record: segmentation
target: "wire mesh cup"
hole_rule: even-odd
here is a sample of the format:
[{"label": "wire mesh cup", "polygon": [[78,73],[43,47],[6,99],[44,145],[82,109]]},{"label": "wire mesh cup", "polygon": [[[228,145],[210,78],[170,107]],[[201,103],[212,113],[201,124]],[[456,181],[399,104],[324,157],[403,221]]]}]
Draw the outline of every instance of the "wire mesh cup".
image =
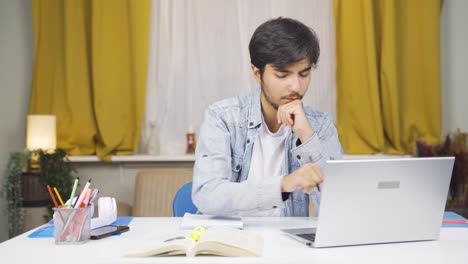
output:
[{"label": "wire mesh cup", "polygon": [[72,208],[53,208],[54,212],[53,217],[55,229],[54,234],[55,244],[59,245],[68,244],[81,244],[89,241],[90,237],[91,218],[92,216],[93,206],[86,206],[88,207]]}]

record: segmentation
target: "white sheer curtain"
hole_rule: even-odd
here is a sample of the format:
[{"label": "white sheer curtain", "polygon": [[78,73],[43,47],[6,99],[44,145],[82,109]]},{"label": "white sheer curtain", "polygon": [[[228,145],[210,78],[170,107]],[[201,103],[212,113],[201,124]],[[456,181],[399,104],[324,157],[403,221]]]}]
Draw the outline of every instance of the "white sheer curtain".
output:
[{"label": "white sheer curtain", "polygon": [[334,117],[336,112],[335,77],[335,47],[332,0],[236,0],[153,0],[152,7],[150,44],[146,106],[140,148],[141,154],[177,154],[185,152],[185,135],[191,125],[197,133],[203,119],[204,111],[209,104],[221,99],[250,92],[258,86],[251,74],[248,46],[252,34],[259,25],[269,19],[281,16],[300,20],[315,30],[320,40],[321,52],[318,67],[313,73],[309,91],[303,101],[307,104],[324,111],[331,112]]}]

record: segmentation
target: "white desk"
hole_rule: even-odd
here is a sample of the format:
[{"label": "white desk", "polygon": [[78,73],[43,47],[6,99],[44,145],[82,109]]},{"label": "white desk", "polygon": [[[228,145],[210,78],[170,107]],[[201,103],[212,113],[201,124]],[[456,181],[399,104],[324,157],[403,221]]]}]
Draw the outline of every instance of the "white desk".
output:
[{"label": "white desk", "polygon": [[92,263],[311,263],[315,264],[326,263],[431,263],[464,264],[468,263],[468,228],[442,228],[439,241],[415,242],[317,249],[310,248],[282,234],[278,229],[296,227],[313,227],[316,223],[314,218],[244,218],[245,229],[258,232],[263,235],[265,242],[263,257],[253,258],[199,257],[189,258],[183,257],[149,258],[134,259],[121,257],[133,243],[142,239],[147,236],[168,233],[178,230],[181,218],[134,218],[130,224],[130,231],[119,236],[111,237],[96,241],[90,241],[82,245],[55,246],[53,238],[41,238],[31,239],[26,237],[30,232],[24,234],[0,244],[0,263],[45,263],[49,264],[58,263],[70,264],[75,263],[83,264]]}]

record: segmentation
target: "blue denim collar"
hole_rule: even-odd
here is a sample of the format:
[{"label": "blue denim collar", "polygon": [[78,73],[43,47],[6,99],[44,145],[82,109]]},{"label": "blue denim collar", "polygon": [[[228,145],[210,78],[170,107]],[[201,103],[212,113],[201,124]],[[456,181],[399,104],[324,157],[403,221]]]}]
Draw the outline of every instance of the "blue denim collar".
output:
[{"label": "blue denim collar", "polygon": [[254,128],[260,125],[262,122],[263,116],[262,118],[261,103],[260,97],[261,93],[261,87],[258,87],[255,91],[251,93],[250,100],[251,100],[250,105],[249,114],[250,112],[248,127],[250,128]]}]

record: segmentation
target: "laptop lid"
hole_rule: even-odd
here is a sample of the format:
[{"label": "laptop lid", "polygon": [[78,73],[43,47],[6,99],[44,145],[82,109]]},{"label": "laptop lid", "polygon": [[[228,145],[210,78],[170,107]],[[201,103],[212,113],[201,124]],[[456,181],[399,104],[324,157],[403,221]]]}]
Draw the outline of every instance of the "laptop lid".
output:
[{"label": "laptop lid", "polygon": [[396,242],[427,240],[434,240],[438,238],[454,162],[454,157],[444,157],[442,158],[418,158],[374,160],[341,160],[327,161],[323,171],[325,180],[321,186],[322,194],[314,247],[323,247]]}]

